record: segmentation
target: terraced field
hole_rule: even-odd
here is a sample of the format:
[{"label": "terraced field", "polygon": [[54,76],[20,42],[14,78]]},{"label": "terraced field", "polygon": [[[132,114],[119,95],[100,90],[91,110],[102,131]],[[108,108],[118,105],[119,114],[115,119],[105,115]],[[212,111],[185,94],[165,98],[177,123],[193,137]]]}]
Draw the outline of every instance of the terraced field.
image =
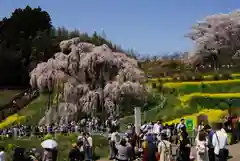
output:
[{"label": "terraced field", "polygon": [[[212,77],[211,75],[205,76],[203,81],[182,82],[178,81],[178,82],[172,80],[172,78],[158,78],[150,79],[148,85],[152,83],[156,84],[156,87],[161,84],[164,91],[168,91],[167,99],[166,104],[163,109],[156,108],[155,113],[149,111],[145,113],[147,120],[153,120],[162,119],[169,123],[178,122],[181,117],[190,118],[196,120],[197,115],[203,113],[208,115],[211,122],[217,121],[225,115],[227,115],[227,111],[229,108],[233,109],[238,109],[240,106],[240,74],[236,73],[231,75],[233,79],[227,80],[206,80]],[[158,80],[163,80],[162,82]],[[235,110],[233,111],[239,111]]]}]

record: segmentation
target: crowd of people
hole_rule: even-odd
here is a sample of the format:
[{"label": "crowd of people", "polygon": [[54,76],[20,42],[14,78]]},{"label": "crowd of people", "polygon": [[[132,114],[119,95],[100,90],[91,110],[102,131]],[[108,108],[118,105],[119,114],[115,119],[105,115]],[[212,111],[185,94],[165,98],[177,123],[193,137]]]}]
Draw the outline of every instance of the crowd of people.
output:
[{"label": "crowd of people", "polygon": [[[146,161],[171,161],[175,160],[180,161],[190,161],[195,159],[198,161],[226,161],[229,155],[229,152],[227,148],[228,142],[228,136],[226,131],[229,127],[228,124],[221,123],[217,123],[212,127],[202,121],[196,129],[196,134],[198,134],[194,137],[194,145],[196,150],[196,154],[191,153],[191,148],[193,144],[190,140],[190,137],[187,131],[184,119],[182,119],[180,123],[175,125],[163,125],[161,121],[159,121],[156,123],[146,123],[142,125],[140,135],[136,135],[134,126],[129,125],[128,129],[123,137],[120,137],[119,133],[113,132],[109,139],[110,143],[110,160],[115,159],[119,161],[135,160],[136,159]],[[173,146],[175,146],[175,151],[173,150]]]},{"label": "crowd of people", "polygon": [[84,132],[94,133],[92,132],[103,133],[109,131],[110,128],[115,125],[117,126],[117,120],[111,120],[109,119],[104,122],[101,122],[99,118],[94,117],[90,119],[83,119],[78,122],[74,122],[74,121],[68,124],[63,124],[57,125],[59,124],[43,125],[19,125],[13,126],[9,128],[4,129],[0,129],[0,134],[1,136],[12,137],[18,137],[16,138],[35,136],[40,136],[38,137],[44,136],[48,133],[53,133],[51,134],[59,133],[66,134],[75,132],[79,133]]},{"label": "crowd of people", "polygon": [[[109,134],[108,140],[109,142],[109,148],[110,160],[127,161],[135,160],[152,161],[190,161],[195,159],[198,161],[226,161],[229,155],[227,147],[229,142],[227,132],[231,131],[236,142],[239,139],[236,124],[239,124],[239,119],[232,117],[224,123],[217,123],[212,127],[202,121],[195,130],[196,130],[196,135],[190,136],[186,129],[185,121],[183,118],[179,124],[164,125],[161,120],[155,123],[144,122],[140,129],[140,133],[137,133],[135,128],[133,125],[129,125],[125,133],[119,133],[119,125],[117,120],[110,120],[105,121],[104,126]],[[40,135],[44,136],[45,134],[55,132],[61,132],[65,133],[77,132],[80,134],[69,153],[68,157],[70,161],[75,161],[92,160],[93,148],[93,141],[90,133],[80,127],[88,129],[99,130],[100,123],[99,125],[96,117],[91,119],[93,120],[87,119],[84,121],[82,120],[78,123],[73,122],[68,125],[62,126],[53,125],[51,126],[39,126],[37,130],[33,130],[33,134],[39,131]],[[38,159],[40,161],[56,161],[58,148],[43,148],[39,155],[33,150],[26,156],[31,156],[30,158]],[[11,137],[15,135],[18,137],[23,135],[30,136],[33,127],[25,126],[14,126],[9,133],[6,129],[1,131],[1,134]],[[21,157],[25,157],[22,151],[16,148],[13,157],[13,161],[24,161]],[[5,161],[2,157],[4,153],[4,149],[0,147],[0,161]],[[195,146],[196,154],[191,153],[191,147]]]}]

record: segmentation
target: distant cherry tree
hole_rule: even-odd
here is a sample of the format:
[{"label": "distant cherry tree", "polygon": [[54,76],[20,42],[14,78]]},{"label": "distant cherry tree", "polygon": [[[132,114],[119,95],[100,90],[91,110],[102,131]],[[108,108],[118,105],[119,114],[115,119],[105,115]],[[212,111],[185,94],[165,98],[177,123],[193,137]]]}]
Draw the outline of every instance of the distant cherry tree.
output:
[{"label": "distant cherry tree", "polygon": [[191,31],[187,34],[187,37],[194,41],[195,45],[195,48],[190,57],[194,57],[196,59],[201,59],[205,57],[209,57],[213,59],[214,62],[215,61],[219,61],[224,60],[224,62],[230,61],[232,57],[240,48],[240,11],[237,10],[227,14],[217,14],[208,16],[204,19],[203,20],[198,22],[193,26],[192,27]]}]

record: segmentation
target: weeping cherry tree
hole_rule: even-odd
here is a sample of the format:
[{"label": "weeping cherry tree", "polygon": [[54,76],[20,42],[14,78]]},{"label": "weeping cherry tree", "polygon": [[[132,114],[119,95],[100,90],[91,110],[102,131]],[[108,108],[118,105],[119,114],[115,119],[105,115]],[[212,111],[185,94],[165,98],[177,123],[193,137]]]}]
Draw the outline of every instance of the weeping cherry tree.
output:
[{"label": "weeping cherry tree", "polygon": [[[141,82],[144,82],[144,73],[139,69],[137,60],[129,57],[123,53],[114,52],[106,45],[98,46],[88,43],[83,42],[78,38],[73,38],[73,39],[62,41],[60,44],[61,52],[57,53],[46,62],[39,63],[35,69],[30,74],[30,83],[33,88],[39,88],[42,92],[47,91],[49,95],[49,104],[44,117],[40,120],[39,124],[48,124],[54,122],[65,123],[78,119],[80,115],[85,114],[91,116],[95,115],[99,111],[104,112],[104,116],[112,115],[114,116],[119,115],[120,111],[128,109],[132,111],[134,106],[139,106],[145,100],[144,88]],[[54,94],[59,93],[60,92],[63,96],[60,101],[57,94],[57,98],[58,102],[55,106],[51,104]]]}]

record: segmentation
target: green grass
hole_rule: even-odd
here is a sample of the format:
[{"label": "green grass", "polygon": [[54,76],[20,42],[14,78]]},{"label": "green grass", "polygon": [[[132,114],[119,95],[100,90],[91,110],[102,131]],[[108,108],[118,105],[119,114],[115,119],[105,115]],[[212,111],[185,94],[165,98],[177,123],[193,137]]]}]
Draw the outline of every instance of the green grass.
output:
[{"label": "green grass", "polygon": [[45,115],[45,110],[47,106],[47,101],[48,96],[46,95],[41,95],[37,98],[24,108],[18,112],[19,115],[24,116],[26,117],[26,121],[25,124],[33,125],[38,124],[39,120]]},{"label": "green grass", "polygon": [[4,105],[10,102],[14,97],[15,96],[21,92],[21,90],[0,90],[0,106]]},{"label": "green grass", "polygon": [[[10,158],[13,147],[19,146],[27,149],[36,148],[41,148],[41,146],[40,145],[43,140],[44,139],[34,138],[36,137],[28,139],[17,140],[15,139],[8,139],[0,141],[0,145],[1,147],[5,147],[7,151],[7,160],[10,161]],[[59,150],[58,156],[58,160],[56,161],[60,161],[67,160],[68,158],[68,154],[72,147],[72,144],[76,142],[77,138],[77,135],[75,134],[71,134],[68,136],[63,136],[59,134],[56,135],[55,139],[58,143],[58,152]],[[108,143],[107,139],[102,136],[93,136],[93,143],[94,157],[95,159],[104,158],[108,157]]]},{"label": "green grass", "polygon": [[[191,114],[196,113],[201,109],[188,107],[183,108],[185,109],[181,108],[181,100],[173,95],[168,95],[166,103],[163,108],[156,106],[144,112],[142,112],[142,116],[141,117],[142,121],[149,121],[147,122],[156,121],[162,119],[163,121],[167,121],[172,120],[179,117]],[[127,116],[123,118],[120,119],[120,121],[121,131],[125,131],[128,124],[133,123],[134,123],[134,115],[130,115],[132,116]]]}]

